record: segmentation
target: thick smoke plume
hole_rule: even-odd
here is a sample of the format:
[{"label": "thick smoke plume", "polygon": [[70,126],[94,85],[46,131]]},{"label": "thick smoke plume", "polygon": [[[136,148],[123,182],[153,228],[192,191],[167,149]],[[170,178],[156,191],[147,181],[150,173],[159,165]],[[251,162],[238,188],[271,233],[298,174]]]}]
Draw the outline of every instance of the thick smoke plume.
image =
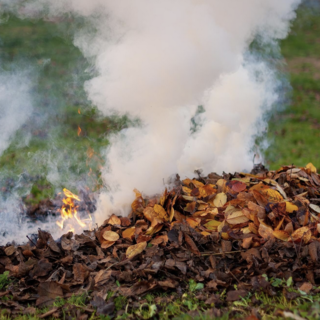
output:
[{"label": "thick smoke plume", "polygon": [[[86,17],[89,27],[77,32],[74,42],[94,65],[96,76],[85,84],[89,99],[106,114],[127,114],[140,119],[141,125],[123,130],[112,138],[112,144],[106,153],[107,165],[104,171],[104,180],[110,191],[101,195],[98,222],[102,222],[108,214],[115,211],[127,214],[134,195],[134,188],[150,195],[162,192],[168,177],[176,173],[183,177],[192,176],[195,169],[202,169],[204,173],[250,169],[252,165],[254,136],[264,132],[266,125],[262,115],[273,108],[279,98],[277,89],[281,84],[267,62],[249,53],[249,45],[258,36],[262,45],[275,46],[277,41],[286,37],[299,0],[160,0],[79,0],[7,1],[1,0],[5,9],[15,11],[19,16],[60,15],[69,13]],[[198,105],[204,106],[204,112],[195,116]],[[195,121],[197,125],[196,133],[191,128]]]}]

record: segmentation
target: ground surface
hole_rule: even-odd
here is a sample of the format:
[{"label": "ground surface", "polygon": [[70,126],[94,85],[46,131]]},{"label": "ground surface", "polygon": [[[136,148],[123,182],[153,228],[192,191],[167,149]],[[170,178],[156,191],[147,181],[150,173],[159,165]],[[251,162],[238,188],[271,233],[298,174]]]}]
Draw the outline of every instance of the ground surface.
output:
[{"label": "ground surface", "polygon": [[[23,195],[28,205],[53,196],[59,188],[66,187],[72,190],[79,181],[93,189],[100,187],[99,166],[104,164],[99,152],[108,144],[106,133],[114,132],[126,125],[127,119],[121,118],[108,119],[99,114],[88,102],[82,89],[83,81],[90,76],[82,70],[90,70],[90,66],[71,43],[69,35],[64,32],[61,23],[57,21],[21,21],[10,16],[8,21],[1,25],[0,34],[1,44],[0,48],[1,68],[7,70],[15,70],[15,64],[31,66],[39,77],[35,88],[36,106],[31,119],[17,134],[11,145],[0,158],[2,197],[13,191]],[[310,161],[320,169],[320,64],[319,60],[320,44],[320,20],[319,9],[304,8],[299,10],[297,19],[288,38],[281,43],[281,50],[285,59],[282,68],[288,72],[293,91],[287,108],[274,114],[270,120],[269,138],[271,143],[266,153],[267,164],[273,169],[285,164],[304,166]],[[157,310],[162,318],[189,319],[215,319],[242,318],[259,308],[262,319],[282,319],[286,316],[295,319],[318,319],[320,315],[320,296],[315,285],[312,295],[303,293],[287,279],[279,278],[265,278],[271,287],[276,288],[277,295],[271,296],[263,292],[249,294],[235,302],[226,301],[225,293],[220,293],[223,314],[212,306],[210,314],[197,315],[194,311],[204,312],[208,305],[201,295],[201,282],[184,282],[184,295],[165,293],[154,293],[145,295],[129,312],[131,318],[139,317],[146,319],[154,315],[156,305],[162,305]],[[54,304],[59,314],[65,309],[77,310],[82,308],[92,308],[87,295],[78,295],[55,300]],[[119,319],[127,317],[122,314],[129,302],[127,297],[117,294],[113,300]],[[4,273],[0,278],[0,290],[15,284],[15,280]],[[38,315],[23,315],[19,319],[37,319],[50,309],[30,310]],[[13,301],[11,296],[2,296],[1,302]],[[108,316],[99,316],[95,314],[92,319],[108,319]],[[0,319],[10,319],[10,315],[2,313]],[[52,168],[56,168],[60,175],[55,178]],[[62,24],[70,26],[70,22],[66,21]],[[51,181],[46,177],[51,172]],[[46,161],[50,153],[51,162]],[[79,126],[82,130],[78,136]],[[19,179],[19,185],[14,184]]]}]

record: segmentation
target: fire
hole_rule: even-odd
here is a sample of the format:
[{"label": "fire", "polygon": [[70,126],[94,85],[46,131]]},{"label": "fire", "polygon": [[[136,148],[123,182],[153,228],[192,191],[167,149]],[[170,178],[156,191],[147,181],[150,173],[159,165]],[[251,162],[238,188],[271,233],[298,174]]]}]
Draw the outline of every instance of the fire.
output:
[{"label": "fire", "polygon": [[69,231],[75,232],[77,228],[78,229],[88,228],[90,231],[92,228],[92,218],[90,214],[88,214],[88,218],[82,220],[78,215],[78,210],[79,206],[74,201],[81,202],[81,199],[70,191],[65,188],[63,190],[65,197],[62,201],[64,203],[61,209],[61,221],[56,222],[58,226],[62,229],[69,227]]},{"label": "fire", "polygon": [[82,130],[80,126],[78,126],[78,130],[77,131],[79,137],[80,135]]}]

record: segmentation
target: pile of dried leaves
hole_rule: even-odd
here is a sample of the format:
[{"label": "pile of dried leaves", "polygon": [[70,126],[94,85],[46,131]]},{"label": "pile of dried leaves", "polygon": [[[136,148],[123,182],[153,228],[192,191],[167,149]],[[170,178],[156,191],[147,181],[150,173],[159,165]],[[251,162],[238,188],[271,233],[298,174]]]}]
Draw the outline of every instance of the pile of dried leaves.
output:
[{"label": "pile of dried leaves", "polygon": [[[73,294],[88,294],[89,305],[69,311],[80,319],[85,319],[92,313],[114,315],[114,296],[121,295],[129,297],[129,309],[135,304],[138,298],[149,292],[158,292],[163,290],[181,295],[191,279],[205,286],[198,297],[209,305],[218,307],[244,296],[250,291],[261,290],[271,295],[276,294],[263,274],[276,278],[285,279],[292,278],[296,286],[308,291],[316,284],[320,284],[320,245],[319,241],[320,225],[320,177],[311,163],[304,168],[289,166],[283,167],[275,172],[257,168],[251,174],[241,173],[218,175],[213,173],[205,177],[181,180],[177,177],[175,188],[159,197],[145,199],[137,190],[130,217],[111,216],[98,230],[84,232],[80,235],[65,234],[56,242],[48,232],[39,230],[38,239],[25,245],[0,247],[0,274],[7,270],[16,280],[0,292],[0,297],[10,294],[13,298],[9,300],[0,300],[0,309],[5,309],[13,315],[34,312],[30,305],[37,307],[51,306],[57,297],[69,297]],[[62,310],[56,307],[49,310],[43,317],[51,315],[59,318]],[[220,299],[219,292],[227,290],[226,300]],[[295,298],[296,293],[284,292],[289,300]],[[113,297],[106,301],[109,291],[116,293]]]}]

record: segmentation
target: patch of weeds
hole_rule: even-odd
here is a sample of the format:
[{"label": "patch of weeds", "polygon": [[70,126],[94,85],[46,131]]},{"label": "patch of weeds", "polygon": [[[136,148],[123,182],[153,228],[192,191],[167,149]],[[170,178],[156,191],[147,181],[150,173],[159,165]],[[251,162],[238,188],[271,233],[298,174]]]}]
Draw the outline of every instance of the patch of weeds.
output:
[{"label": "patch of weeds", "polygon": [[65,305],[67,301],[64,299],[60,297],[56,297],[56,298],[53,304],[55,307],[61,307]]},{"label": "patch of weeds", "polygon": [[87,294],[83,293],[82,295],[72,295],[67,301],[69,304],[77,306],[85,306],[86,304]]},{"label": "patch of weeds", "polygon": [[189,282],[189,288],[190,292],[196,292],[194,291],[200,290],[204,288],[204,284],[202,283],[196,283],[192,278]]},{"label": "patch of weeds", "polygon": [[10,284],[9,273],[9,271],[5,271],[4,273],[0,275],[0,290],[5,289],[3,288],[7,288],[5,287]]},{"label": "patch of weeds", "polygon": [[118,311],[124,309],[127,303],[127,298],[124,296],[118,295],[120,296],[117,296],[114,300],[115,307],[116,311]]}]

